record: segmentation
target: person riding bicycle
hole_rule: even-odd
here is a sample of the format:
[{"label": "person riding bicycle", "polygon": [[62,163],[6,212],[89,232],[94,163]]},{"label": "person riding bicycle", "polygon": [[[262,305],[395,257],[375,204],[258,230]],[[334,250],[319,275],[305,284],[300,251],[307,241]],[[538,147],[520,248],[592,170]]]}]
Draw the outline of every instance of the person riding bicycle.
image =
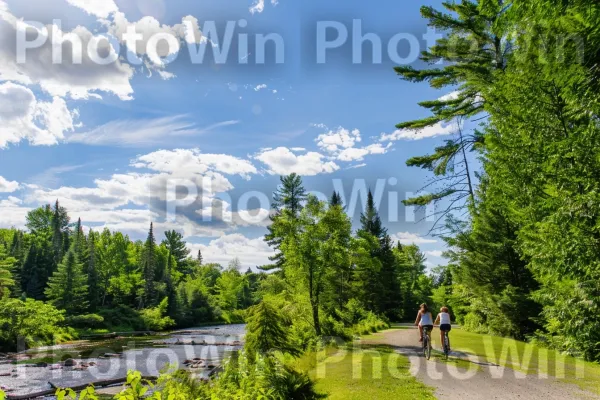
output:
[{"label": "person riding bicycle", "polygon": [[448,308],[444,306],[440,309],[440,313],[438,314],[436,319],[434,325],[439,325],[440,331],[440,336],[442,347],[444,343],[444,337],[445,333],[451,331],[451,319]]},{"label": "person riding bicycle", "polygon": [[423,335],[424,329],[428,329],[430,332],[433,328],[433,318],[431,313],[429,310],[428,305],[424,303],[420,305],[420,309],[418,313],[417,318],[414,325],[419,327],[420,338],[419,342],[423,342]]}]

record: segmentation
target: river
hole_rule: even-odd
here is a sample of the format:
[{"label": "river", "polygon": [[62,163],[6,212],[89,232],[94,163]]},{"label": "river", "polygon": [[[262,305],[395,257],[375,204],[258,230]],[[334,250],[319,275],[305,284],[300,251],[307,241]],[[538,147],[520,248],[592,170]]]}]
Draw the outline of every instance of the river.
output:
[{"label": "river", "polygon": [[218,366],[227,354],[242,347],[245,325],[225,325],[189,329],[155,337],[135,338],[121,338],[99,341],[80,341],[68,344],[37,348],[18,354],[19,361],[16,365],[10,360],[0,360],[0,385],[4,389],[8,389],[8,394],[18,395],[41,392],[56,387],[72,387],[88,383],[125,377],[128,370],[138,370],[145,376],[156,376],[170,365],[188,369],[199,378],[208,376],[209,372]]}]

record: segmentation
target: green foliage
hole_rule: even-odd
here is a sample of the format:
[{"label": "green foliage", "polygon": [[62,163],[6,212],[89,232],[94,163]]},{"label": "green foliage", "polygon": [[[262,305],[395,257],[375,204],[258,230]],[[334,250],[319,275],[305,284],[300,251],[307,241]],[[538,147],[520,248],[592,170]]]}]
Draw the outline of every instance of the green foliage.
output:
[{"label": "green foliage", "polygon": [[162,331],[166,329],[175,325],[175,321],[171,317],[167,316],[168,303],[168,299],[164,298],[157,307],[145,309],[140,312],[140,315],[147,329],[152,330],[158,331]]},{"label": "green foliage", "polygon": [[64,320],[64,312],[57,309],[51,305],[42,302],[29,299],[25,301],[14,299],[5,299],[0,302],[0,338],[3,347],[14,351],[19,346],[31,347],[35,345],[53,343],[54,339],[63,332],[59,326]]},{"label": "green foliage", "polygon": [[250,355],[265,354],[275,351],[279,351],[293,355],[299,355],[299,350],[292,345],[290,340],[288,328],[291,323],[291,321],[277,309],[276,305],[264,299],[262,302],[248,310],[247,323],[246,327],[247,331],[245,348]]},{"label": "green foliage", "polygon": [[79,263],[75,252],[72,250],[67,253],[64,258],[63,263],[59,265],[57,270],[50,279],[45,293],[51,304],[60,309],[66,310],[68,315],[72,315],[87,309],[87,278],[83,272],[83,266]]},{"label": "green foliage", "polygon": [[80,315],[68,317],[67,316],[66,321],[67,325],[72,327],[79,328],[85,328],[94,329],[103,328],[105,325],[104,317],[100,315],[96,314],[86,314],[84,315]]}]

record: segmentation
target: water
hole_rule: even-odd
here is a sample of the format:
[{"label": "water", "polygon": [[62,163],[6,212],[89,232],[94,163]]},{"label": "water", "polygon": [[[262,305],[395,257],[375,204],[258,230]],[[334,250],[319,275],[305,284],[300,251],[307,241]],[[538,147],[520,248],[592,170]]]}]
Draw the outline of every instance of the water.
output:
[{"label": "water", "polygon": [[[26,353],[30,360],[19,361],[19,365],[7,364],[0,364],[0,385],[4,388],[12,389],[9,394],[25,394],[41,392],[52,388],[51,384],[57,387],[71,387],[89,383],[126,377],[128,370],[138,370],[145,376],[156,376],[170,365],[188,369],[199,378],[206,377],[213,368],[218,366],[227,354],[241,348],[245,325],[229,325],[188,329],[174,332],[165,336],[149,338],[129,338],[100,341],[85,341],[67,345],[61,345],[32,349]],[[51,356],[55,360],[75,359],[77,367],[68,367],[52,363]],[[40,361],[48,362],[49,366],[37,367],[32,365]],[[191,365],[183,366],[186,360],[192,361]]]}]

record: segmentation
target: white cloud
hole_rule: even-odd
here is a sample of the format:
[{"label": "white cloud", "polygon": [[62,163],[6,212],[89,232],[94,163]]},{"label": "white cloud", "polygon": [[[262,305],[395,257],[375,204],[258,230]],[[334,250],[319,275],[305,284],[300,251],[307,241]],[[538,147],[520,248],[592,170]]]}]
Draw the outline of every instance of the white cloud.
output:
[{"label": "white cloud", "polygon": [[16,198],[11,196],[6,200],[0,200],[0,215],[2,216],[0,219],[0,228],[8,228],[15,227],[20,229],[24,229],[25,227],[27,213],[32,209],[30,208],[21,206],[21,201]]},{"label": "white cloud", "polygon": [[406,232],[398,232],[398,233],[391,235],[393,241],[400,241],[401,244],[406,245],[416,244],[416,245],[437,243],[437,240],[431,239],[426,238],[414,233]]},{"label": "white cloud", "polygon": [[97,127],[88,132],[74,133],[65,138],[67,142],[101,146],[135,147],[146,146],[169,145],[173,143],[174,137],[179,140],[183,137],[195,136],[211,132],[216,129],[240,123],[234,120],[216,123],[204,128],[197,127],[195,123],[188,121],[186,114],[152,119],[144,119],[116,120]]},{"label": "white cloud", "polygon": [[339,169],[338,165],[331,161],[326,161],[324,155],[316,152],[311,152],[301,155],[296,155],[289,149],[285,147],[279,147],[275,149],[262,151],[254,157],[268,166],[268,172],[273,175],[288,175],[292,173],[296,173],[303,176],[312,176],[324,173],[331,173]]},{"label": "white cloud", "polygon": [[360,132],[357,128],[351,131],[344,128],[340,127],[334,131],[332,130],[326,133],[319,135],[316,140],[318,147],[324,150],[332,153],[340,151],[343,149],[353,148],[356,143],[361,142],[361,137]]},{"label": "white cloud", "polygon": [[20,187],[19,183],[15,181],[8,181],[8,180],[1,176],[0,177],[0,193],[11,193],[17,191]]},{"label": "white cloud", "polygon": [[233,258],[239,258],[245,268],[270,264],[269,257],[275,253],[264,240],[262,236],[254,239],[248,238],[240,234],[231,234],[222,236],[217,239],[211,241],[208,245],[194,244],[189,245],[192,251],[192,254],[196,254],[198,250],[201,250],[205,263],[218,263],[224,265],[228,264]]},{"label": "white cloud", "polygon": [[458,98],[461,93],[460,89],[455,91],[451,92],[438,98],[439,101],[445,101],[454,100],[458,99]]},{"label": "white cloud", "polygon": [[[76,99],[86,99],[92,96],[99,97],[98,92],[112,93],[123,100],[131,99],[133,92],[130,82],[134,72],[132,68],[118,60],[112,64],[102,65],[92,61],[87,51],[81,51],[87,48],[94,35],[87,28],[80,26],[67,33],[63,32],[53,25],[48,25],[43,29],[28,25],[11,14],[6,7],[0,7],[0,80],[12,81],[26,85],[34,85],[39,84],[42,90],[53,96],[65,97],[70,96]],[[28,50],[26,54],[26,62],[17,63],[17,31],[26,32],[28,40],[33,40],[38,37],[47,37],[45,44],[38,48]],[[66,38],[70,36],[78,38],[82,45],[80,50],[78,46],[64,45],[63,59],[62,63],[53,63],[53,54],[52,43],[56,32]],[[101,40],[98,45],[98,52],[103,56],[116,55],[115,50],[107,40]],[[73,63],[74,56],[81,56],[81,63]]]},{"label": "white cloud", "polygon": [[256,91],[260,91],[264,89],[267,89],[268,86],[265,84],[261,84],[257,85],[254,89]]},{"label": "white cloud", "polygon": [[258,172],[252,163],[246,160],[232,156],[223,154],[213,154],[201,153],[199,149],[177,149],[173,150],[160,150],[137,158],[133,164],[137,168],[147,168],[158,172],[175,173],[183,171],[188,174],[205,174],[210,171],[215,171],[230,175],[239,175],[247,179],[250,175]]},{"label": "white cloud", "polygon": [[0,85],[0,142],[0,149],[12,143],[16,144],[23,140],[28,140],[31,145],[53,145],[65,137],[63,133],[74,130],[74,119],[78,116],[78,111],[70,111],[62,98],[54,97],[51,102],[44,102],[38,101],[32,91],[26,87],[9,82]]},{"label": "white cloud", "polygon": [[118,7],[113,0],[67,0],[68,3],[76,7],[83,9],[87,13],[102,18],[108,18],[110,14],[118,11]]},{"label": "white cloud", "polygon": [[439,250],[435,250],[433,251],[428,251],[424,253],[428,256],[439,258],[443,256],[443,252]]},{"label": "white cloud", "polygon": [[[108,27],[109,33],[126,45],[125,35],[130,28],[135,29],[136,34],[141,35],[141,39],[137,41],[135,49],[128,49],[141,56],[147,56],[152,63],[151,65],[146,64],[147,67],[160,69],[165,66],[161,58],[173,55],[180,51],[182,42],[199,44],[206,41],[200,30],[197,18],[190,16],[183,17],[180,24],[171,25],[161,24],[158,20],[153,17],[149,16],[144,17],[136,22],[130,22],[122,12],[116,12],[113,17]],[[178,46],[170,47],[166,40],[160,40],[157,44],[156,51],[148,52],[148,43],[150,39],[159,37],[158,35],[173,37],[177,40]]]},{"label": "white cloud", "polygon": [[435,137],[451,135],[456,132],[456,126],[453,124],[448,124],[442,122],[434,124],[435,125],[419,129],[399,129],[389,134],[383,133],[380,138],[380,142],[404,140],[418,140]]},{"label": "white cloud", "polygon": [[362,161],[365,156],[372,154],[385,154],[391,147],[391,143],[386,146],[379,143],[374,144],[364,147],[354,147],[363,140],[360,132],[357,128],[351,131],[340,126],[337,130],[331,130],[318,136],[316,140],[318,147],[330,154],[331,157],[340,161],[350,162],[351,161]]}]

